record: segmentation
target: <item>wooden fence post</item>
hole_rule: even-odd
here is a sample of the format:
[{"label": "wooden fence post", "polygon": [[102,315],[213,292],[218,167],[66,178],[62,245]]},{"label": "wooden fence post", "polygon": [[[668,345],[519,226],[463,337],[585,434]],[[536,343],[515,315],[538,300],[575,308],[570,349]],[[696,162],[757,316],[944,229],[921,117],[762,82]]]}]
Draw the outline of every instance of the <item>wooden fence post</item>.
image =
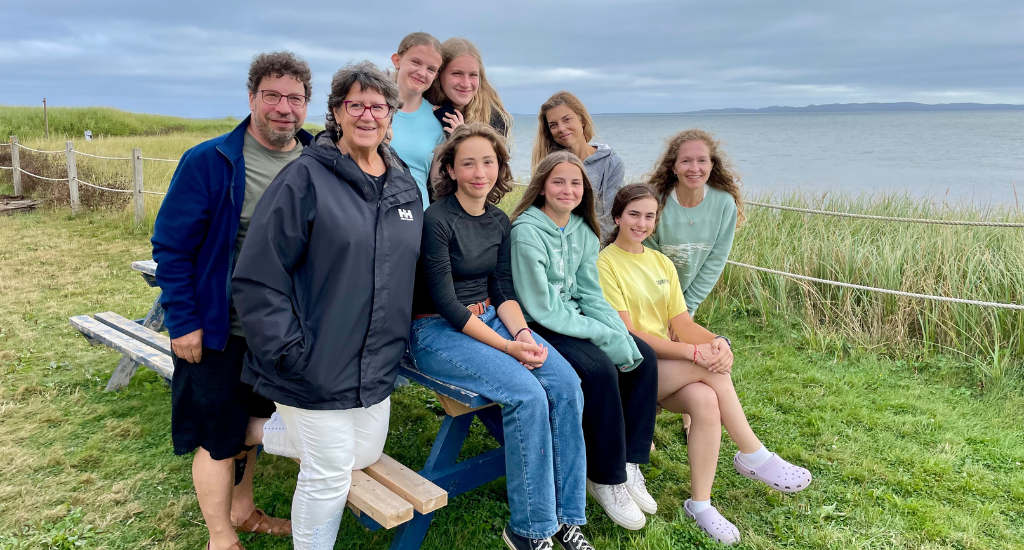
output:
[{"label": "wooden fence post", "polygon": [[73,214],[78,214],[80,210],[77,173],[75,158],[75,153],[73,145],[73,141],[66,141],[66,149],[68,181],[71,209]]},{"label": "wooden fence post", "polygon": [[145,209],[143,189],[143,169],[141,155],[141,148],[132,148],[133,185],[133,190],[134,208],[135,216],[134,220],[137,225],[143,223],[145,216]]},{"label": "wooden fence post", "polygon": [[10,138],[11,149],[12,169],[12,174],[14,189],[14,195],[18,196],[22,195],[22,186],[18,140],[17,135],[12,135]]}]

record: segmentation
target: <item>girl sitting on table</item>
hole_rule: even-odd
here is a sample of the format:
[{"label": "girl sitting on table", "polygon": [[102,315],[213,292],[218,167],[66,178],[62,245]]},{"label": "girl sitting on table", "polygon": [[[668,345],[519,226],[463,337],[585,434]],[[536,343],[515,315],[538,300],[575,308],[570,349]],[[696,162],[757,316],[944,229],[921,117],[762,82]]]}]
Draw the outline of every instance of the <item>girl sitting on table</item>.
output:
[{"label": "girl sitting on table", "polygon": [[507,215],[495,205],[513,186],[508,152],[500,135],[486,123],[474,122],[457,127],[438,153],[439,175],[433,182],[435,201],[426,212],[413,306],[414,318],[410,337],[411,349],[418,369],[432,378],[478,393],[501,405],[505,443],[506,479],[511,519],[503,531],[503,539],[512,550],[551,550],[553,534],[564,548],[583,550],[591,547],[578,528],[585,523],[585,486],[586,462],[582,424],[583,396],[579,380],[571,366],[540,337],[531,333],[517,301],[510,268],[511,226]]},{"label": "girl sitting on table", "polygon": [[542,335],[569,363],[580,377],[584,396],[583,426],[587,455],[587,488],[613,521],[626,529],[639,530],[647,523],[644,513],[657,513],[657,503],[648,493],[639,464],[648,464],[655,425],[658,369],[656,353],[643,341],[630,335],[621,319],[603,297],[597,274],[600,229],[594,207],[595,194],[583,164],[573,153],[563,150],[551,153],[538,163],[531,181],[512,217],[512,271],[515,288],[527,320],[536,333]]},{"label": "girl sitting on table", "polygon": [[[710,499],[721,443],[721,429],[723,425],[739,449],[733,459],[734,467],[742,476],[763,482],[773,489],[792,493],[806,488],[813,478],[808,470],[791,464],[765,448],[748,423],[731,379],[733,356],[728,338],[714,334],[694,322],[688,312],[675,267],[665,255],[644,246],[643,242],[655,229],[659,212],[658,200],[646,184],[632,184],[621,188],[614,201],[612,213],[616,228],[606,241],[610,244],[600,253],[597,263],[604,296],[621,317],[630,332],[648,343],[657,353],[659,366],[658,397],[660,405],[669,411],[689,414],[692,420],[687,449],[689,459],[692,497],[684,502],[685,513],[716,541],[732,545],[740,540],[739,530],[712,506]],[[673,329],[679,341],[669,339],[669,326]]]}]

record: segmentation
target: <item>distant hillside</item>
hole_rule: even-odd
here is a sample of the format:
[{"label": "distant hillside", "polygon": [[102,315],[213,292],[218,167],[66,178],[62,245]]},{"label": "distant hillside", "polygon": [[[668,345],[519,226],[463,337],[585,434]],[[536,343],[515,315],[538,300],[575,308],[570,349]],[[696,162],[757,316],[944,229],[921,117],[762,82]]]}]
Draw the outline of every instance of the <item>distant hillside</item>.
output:
[{"label": "distant hillside", "polygon": [[910,102],[900,102],[896,103],[860,103],[811,105],[803,107],[773,106],[755,109],[734,108],[714,109],[709,109],[687,112],[681,114],[739,114],[762,113],[839,112],[880,112],[913,111],[1011,111],[1024,110],[1024,105],[1000,104],[959,103],[939,104],[925,104]]}]

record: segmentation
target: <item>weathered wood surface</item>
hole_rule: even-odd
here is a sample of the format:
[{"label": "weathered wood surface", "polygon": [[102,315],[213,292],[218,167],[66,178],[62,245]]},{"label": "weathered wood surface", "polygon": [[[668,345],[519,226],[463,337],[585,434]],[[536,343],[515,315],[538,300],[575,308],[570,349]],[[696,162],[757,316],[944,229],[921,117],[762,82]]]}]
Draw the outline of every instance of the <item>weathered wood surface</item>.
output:
[{"label": "weathered wood surface", "polygon": [[426,375],[418,370],[413,366],[404,362],[400,363],[399,374],[426,387],[471,409],[478,409],[493,403],[489,399],[473,392],[441,381]]},{"label": "weathered wood surface", "polygon": [[133,190],[134,220],[135,224],[142,224],[145,218],[145,209],[143,189],[143,168],[140,148],[133,148],[131,157],[133,170]]},{"label": "weathered wood surface", "polygon": [[171,354],[170,338],[113,312],[95,313],[94,318],[104,324],[158,350],[167,355]]},{"label": "weathered wood surface", "polygon": [[173,364],[170,356],[133,338],[86,315],[69,318],[71,325],[87,336],[123,353],[129,358],[154,370],[165,379],[171,379],[173,375]]},{"label": "weathered wood surface", "polygon": [[377,462],[362,471],[411,504],[416,511],[422,514],[427,514],[446,505],[448,493],[414,471],[406,467],[386,454],[382,454]]},{"label": "weathered wood surface", "polygon": [[151,287],[156,287],[157,285],[155,276],[157,264],[152,260],[146,260],[144,261],[136,261],[131,263],[131,269],[140,273]]},{"label": "weathered wood surface", "polygon": [[15,195],[22,195],[22,181],[20,167],[20,161],[18,139],[16,135],[11,135],[10,139],[12,166],[12,175],[14,191]]},{"label": "weathered wood surface", "polygon": [[350,508],[359,515],[364,514],[368,516],[384,528],[389,529],[408,521],[413,518],[414,508],[411,504],[362,471],[358,470],[352,472],[351,485],[347,502]]},{"label": "weathered wood surface", "polygon": [[69,192],[71,209],[73,214],[77,215],[80,211],[79,191],[75,155],[73,141],[66,141],[66,150],[68,181]]},{"label": "weathered wood surface", "polygon": [[5,195],[0,198],[0,215],[9,215],[17,213],[26,212],[34,210],[43,201],[26,199],[22,196],[18,195],[13,196]]},{"label": "weathered wood surface", "polygon": [[435,392],[444,411],[449,415],[455,417],[474,412],[486,407],[494,406],[497,404],[492,402],[479,407],[471,407],[444,395],[440,393]]}]

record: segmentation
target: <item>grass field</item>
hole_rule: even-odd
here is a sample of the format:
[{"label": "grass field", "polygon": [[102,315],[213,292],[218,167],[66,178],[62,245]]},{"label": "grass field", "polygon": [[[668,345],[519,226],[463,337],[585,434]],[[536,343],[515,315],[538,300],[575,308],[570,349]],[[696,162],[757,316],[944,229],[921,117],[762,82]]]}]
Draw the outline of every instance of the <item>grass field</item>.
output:
[{"label": "grass field", "polygon": [[[745,548],[1024,548],[1024,450],[1021,315],[964,306],[945,306],[799,284],[730,267],[698,314],[698,321],[733,338],[737,356],[736,384],[754,429],[772,449],[811,469],[816,480],[808,490],[788,497],[740,477],[730,467],[734,445],[724,444],[713,498],[721,511],[741,528]],[[150,224],[133,228],[130,215],[117,204],[98,205],[75,218],[55,199],[38,213],[0,218],[0,491],[0,550],[39,548],[202,548],[206,535],[190,481],[190,458],[172,456],[169,434],[169,391],[151,371],[140,372],[122,393],[105,393],[102,388],[120,356],[102,347],[91,348],[66,322],[70,316],[111,310],[136,319],[145,313],[156,294],[128,265],[150,256]],[[750,208],[748,223],[738,233],[732,259],[820,277],[911,291],[1020,303],[1024,293],[1024,239],[1020,230],[929,226],[842,220]],[[630,533],[615,527],[591,501],[587,533],[599,550],[626,548],[655,549],[709,547],[705,539],[680,512],[688,491],[688,468],[677,414],[659,417],[653,462],[645,471],[661,511],[641,533]],[[437,514],[423,548],[497,548],[509,514],[502,480],[457,498]],[[443,414],[433,394],[413,385],[396,392],[387,452],[412,468],[422,467]],[[900,196],[866,198],[774,197],[795,204],[876,214],[953,219],[995,218],[1022,221],[1017,215],[927,204]],[[142,147],[144,156],[172,158],[209,135],[202,132],[106,138],[76,143],[76,150],[125,157],[131,147]],[[292,461],[268,455],[257,468],[257,503],[272,514],[288,515],[297,467]],[[368,533],[346,514],[337,548],[387,548],[389,532]],[[174,164],[146,163],[146,189],[165,190]],[[289,549],[290,542],[246,535],[243,539],[249,549]],[[475,427],[467,455],[494,446],[483,428]],[[23,140],[34,148],[63,149],[63,140]],[[11,193],[9,172],[0,172],[0,194]],[[151,225],[160,197],[146,197]],[[94,170],[120,174],[117,160],[105,169],[97,160]]]},{"label": "grass field", "polygon": [[[810,468],[817,478],[811,488],[793,497],[774,493],[739,476],[729,466],[733,445],[725,444],[713,498],[722,511],[741,528],[746,548],[1016,548],[1024,545],[1024,441],[1021,425],[1024,403],[1019,390],[980,388],[974,370],[957,354],[902,355],[846,343],[842,350],[822,344],[821,334],[794,314],[779,313],[765,318],[758,304],[741,301],[742,291],[717,297],[718,305],[699,314],[700,320],[735,339],[737,354],[736,382],[753,426],[771,448]],[[155,294],[127,265],[131,260],[149,257],[148,231],[132,231],[120,213],[96,212],[72,217],[60,211],[0,218],[0,224],[0,375],[0,548],[48,548],[43,543],[78,538],[89,548],[199,548],[205,542],[201,516],[190,484],[190,459],[172,456],[169,438],[169,391],[151,371],[142,372],[120,394],[101,391],[119,356],[103,347],[91,348],[67,323],[68,316],[110,310],[136,318],[146,312]],[[653,462],[646,472],[662,510],[644,531],[633,535],[615,527],[592,502],[588,510],[588,533],[599,549],[707,547],[702,537],[679,513],[688,490],[688,473],[678,415],[664,414],[659,418]],[[424,548],[496,548],[508,511],[501,480],[460,498],[438,513]],[[425,390],[412,385],[397,391],[387,452],[413,468],[421,467],[442,416],[438,402]],[[271,513],[288,515],[297,466],[292,461],[267,456],[258,468],[257,501]],[[386,548],[390,534],[371,534],[346,517],[337,548]],[[287,541],[246,536],[248,549],[289,548]],[[468,453],[494,445],[478,426]]]}]

